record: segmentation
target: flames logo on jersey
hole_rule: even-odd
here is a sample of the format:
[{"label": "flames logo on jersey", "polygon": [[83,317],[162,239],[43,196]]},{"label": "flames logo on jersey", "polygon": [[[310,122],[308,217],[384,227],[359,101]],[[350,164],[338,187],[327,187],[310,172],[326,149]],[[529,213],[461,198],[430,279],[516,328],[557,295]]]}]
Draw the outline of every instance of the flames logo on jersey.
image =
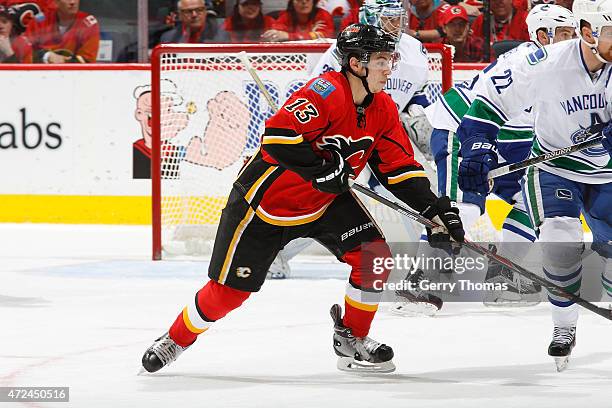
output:
[{"label": "flames logo on jersey", "polygon": [[[571,138],[573,144],[577,144],[593,138],[599,135],[601,131],[598,126],[598,129],[585,128],[580,125],[580,129],[577,130],[572,133]],[[600,145],[598,145],[593,147],[586,149],[581,150],[581,153],[589,157],[599,157],[607,154],[607,151]]]},{"label": "flames logo on jersey", "polygon": [[332,136],[323,136],[320,140],[316,142],[316,148],[323,150],[331,150],[339,152],[344,159],[355,169],[360,168],[360,163],[368,150],[372,145],[374,141],[374,138],[370,136],[365,136],[358,139],[354,139],[340,135],[334,135]]}]

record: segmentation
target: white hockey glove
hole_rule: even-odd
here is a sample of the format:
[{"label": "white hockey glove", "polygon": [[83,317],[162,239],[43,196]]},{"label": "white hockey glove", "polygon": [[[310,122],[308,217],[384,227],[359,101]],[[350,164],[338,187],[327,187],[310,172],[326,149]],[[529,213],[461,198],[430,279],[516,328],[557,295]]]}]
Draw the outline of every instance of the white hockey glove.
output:
[{"label": "white hockey glove", "polygon": [[423,107],[417,104],[413,104],[408,107],[408,113],[404,112],[400,113],[400,118],[415,148],[419,150],[428,161],[434,160],[433,159],[430,147],[430,140],[433,129],[426,116]]}]

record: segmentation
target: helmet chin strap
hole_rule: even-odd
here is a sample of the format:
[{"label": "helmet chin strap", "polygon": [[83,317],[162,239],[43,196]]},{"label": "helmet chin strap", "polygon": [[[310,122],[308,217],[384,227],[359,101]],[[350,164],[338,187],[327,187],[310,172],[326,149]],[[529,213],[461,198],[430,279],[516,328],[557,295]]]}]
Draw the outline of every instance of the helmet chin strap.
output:
[{"label": "helmet chin strap", "polygon": [[593,44],[589,43],[586,41],[581,37],[581,41],[583,41],[589,48],[595,57],[601,62],[605,64],[607,64],[612,63],[612,61],[608,61],[602,57],[597,48],[598,44],[598,38],[593,38],[595,39],[595,43]]},{"label": "helmet chin strap", "polygon": [[360,79],[366,91],[368,96],[372,95],[372,93],[369,88],[369,86],[367,82],[367,76],[368,78],[369,71],[367,67],[365,67],[365,75],[363,76],[358,75],[349,65],[348,70],[351,74]]},{"label": "helmet chin strap", "polygon": [[373,100],[374,95],[369,88],[367,81],[367,79],[369,72],[367,67],[365,67],[365,75],[363,76],[358,75],[349,65],[347,68],[343,68],[342,71],[346,77],[346,71],[350,72],[351,74],[360,79],[367,93],[362,104],[357,106],[357,124],[359,128],[364,128],[366,124],[365,117],[365,109],[370,105]]}]

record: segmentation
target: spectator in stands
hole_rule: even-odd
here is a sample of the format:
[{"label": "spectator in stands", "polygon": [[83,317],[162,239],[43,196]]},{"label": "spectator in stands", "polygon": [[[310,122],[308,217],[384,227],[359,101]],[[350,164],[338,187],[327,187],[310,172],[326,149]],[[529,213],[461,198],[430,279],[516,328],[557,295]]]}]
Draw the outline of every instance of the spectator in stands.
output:
[{"label": "spectator in stands", "polygon": [[348,0],[350,8],[348,12],[342,20],[340,26],[340,30],[344,30],[348,26],[359,22],[359,10],[363,3],[363,0]]},{"label": "spectator in stands", "polygon": [[[510,40],[529,41],[529,36],[526,23],[526,19],[528,12],[524,10],[519,10],[514,7],[512,0],[490,0],[491,14],[491,34],[490,41],[492,45],[495,42],[506,40]],[[484,15],[481,15],[473,21],[472,30],[474,36],[484,39],[483,30],[483,21]]]},{"label": "spectator in stands", "polygon": [[262,5],[261,0],[239,0],[235,3],[233,14],[225,19],[223,28],[229,35],[231,42],[259,42],[263,33],[272,28],[274,21],[272,17],[263,15],[262,10]]},{"label": "spectator in stands", "polygon": [[446,8],[441,16],[441,23],[444,34],[443,43],[454,46],[454,56],[453,60],[456,62],[483,62],[483,42],[482,38],[475,37],[470,35],[469,19],[466,11],[461,5],[457,5]]},{"label": "spectator in stands", "polygon": [[225,31],[220,30],[214,17],[208,13],[208,9],[204,0],[179,0],[177,5],[179,22],[174,28],[164,33],[161,37],[161,43],[192,43],[215,42],[228,42],[228,36]]},{"label": "spectator in stands", "polygon": [[311,40],[321,38],[333,38],[334,34],[334,30],[333,21],[331,15],[326,11],[317,7],[318,0],[289,0],[287,10],[282,12],[274,24],[272,29],[265,32],[262,37],[265,41],[277,42],[292,40]]},{"label": "spectator in stands", "polygon": [[55,0],[57,10],[49,12],[43,21],[35,21],[28,35],[33,44],[35,62],[54,63],[89,63],[96,62],[99,47],[100,33],[98,22],[94,16],[79,10],[80,0]]},{"label": "spectator in stands", "polygon": [[443,3],[436,7],[434,0],[411,0],[411,10],[409,24],[409,29],[408,33],[422,42],[439,42],[443,36],[443,32],[440,21],[441,15],[445,8],[449,8],[449,4]]},{"label": "spectator in stands", "polygon": [[22,35],[25,30],[19,17],[23,15],[18,6],[14,7],[7,7],[0,4],[0,63],[33,63],[32,47],[28,39]]},{"label": "spectator in stands", "polygon": [[[41,11],[45,15],[57,9],[57,6],[55,0],[4,0],[4,4],[4,5],[8,6],[21,5],[31,3],[35,4]],[[3,0],[0,0],[0,4],[2,4]]]}]

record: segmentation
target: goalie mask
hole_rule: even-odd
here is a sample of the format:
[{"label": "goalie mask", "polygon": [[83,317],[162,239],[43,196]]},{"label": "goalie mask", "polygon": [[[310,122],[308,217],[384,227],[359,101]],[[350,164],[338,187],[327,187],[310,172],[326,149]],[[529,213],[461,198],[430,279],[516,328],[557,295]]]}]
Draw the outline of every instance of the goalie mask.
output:
[{"label": "goalie mask", "polygon": [[407,14],[402,4],[401,0],[365,0],[362,6],[359,10],[359,22],[362,24],[371,25],[382,29],[388,34],[394,37],[398,42],[407,24]]},{"label": "goalie mask", "polygon": [[578,24],[571,11],[563,7],[552,4],[541,4],[532,8],[526,19],[530,39],[540,47],[545,46],[538,41],[538,31],[544,28],[549,39],[549,44],[553,44],[557,27],[570,27],[578,30]]}]

